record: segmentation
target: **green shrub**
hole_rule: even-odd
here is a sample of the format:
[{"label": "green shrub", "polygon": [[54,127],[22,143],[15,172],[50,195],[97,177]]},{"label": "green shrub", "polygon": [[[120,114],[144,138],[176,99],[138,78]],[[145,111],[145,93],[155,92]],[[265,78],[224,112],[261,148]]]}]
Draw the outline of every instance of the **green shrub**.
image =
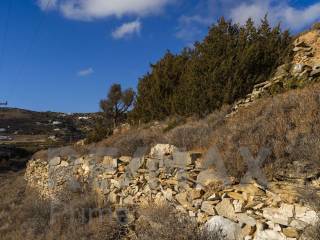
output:
[{"label": "green shrub", "polygon": [[179,115],[184,116],[196,116],[204,117],[225,104],[231,104],[236,100],[242,98],[252,91],[254,85],[266,81],[273,74],[277,67],[286,62],[291,62],[291,57],[292,40],[288,31],[282,32],[280,26],[272,28],[265,17],[257,28],[250,18],[243,27],[221,18],[218,22],[212,26],[204,40],[195,44],[194,49],[184,49],[179,55],[168,52],[156,63],[151,65],[151,71],[141,78],[138,85],[137,99],[132,114],[136,119],[145,121],[162,120],[169,116]]}]

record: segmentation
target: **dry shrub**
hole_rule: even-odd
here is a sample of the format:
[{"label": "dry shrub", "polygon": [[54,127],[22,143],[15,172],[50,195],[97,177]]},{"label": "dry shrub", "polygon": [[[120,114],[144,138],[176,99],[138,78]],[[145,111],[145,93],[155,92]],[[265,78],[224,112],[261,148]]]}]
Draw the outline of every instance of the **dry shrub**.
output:
[{"label": "dry shrub", "polygon": [[100,143],[104,146],[117,148],[119,152],[117,153],[121,156],[132,156],[136,151],[140,147],[149,147],[156,143],[163,142],[162,128],[158,128],[154,128],[144,129],[139,128],[133,129],[117,135],[113,135],[104,141]]},{"label": "dry shrub", "polygon": [[211,114],[206,117],[205,119],[190,121],[183,125],[175,128],[168,132],[165,137],[168,143],[184,149],[191,150],[197,148],[203,148],[208,147],[210,141],[213,136],[213,131],[223,123],[227,114],[228,114],[230,110],[230,106],[224,106],[219,110],[217,110]]},{"label": "dry shrub", "polygon": [[314,24],[313,23],[312,30],[320,30],[320,22],[318,22]]},{"label": "dry shrub", "polygon": [[262,147],[269,148],[272,153],[264,162],[265,169],[270,177],[279,170],[286,168],[288,163],[296,161],[306,161],[315,164],[319,164],[320,154],[319,144],[320,142],[320,84],[314,84],[302,90],[293,90],[283,94],[270,98],[260,100],[254,103],[250,107],[240,109],[238,113],[229,118],[227,121],[214,131],[212,141],[212,145],[218,147],[230,174],[234,176],[241,177],[246,171],[246,163],[239,153],[240,147],[248,147],[254,157]]},{"label": "dry shrub", "polygon": [[26,191],[25,182],[23,178],[23,173],[12,175],[7,174],[0,186],[0,191],[6,193],[0,200],[0,212],[1,216],[0,221],[0,238],[7,240],[18,240],[22,239],[31,240],[54,240],[59,239],[63,240],[76,239],[90,239],[98,240],[102,239],[109,240],[121,240],[127,233],[127,228],[118,223],[115,219],[111,217],[109,209],[105,206],[99,206],[94,196],[88,193],[84,195],[74,195],[71,202],[65,202],[61,205],[53,205],[50,201],[39,199],[38,195],[30,190]]},{"label": "dry shrub", "polygon": [[190,118],[188,119],[180,117],[173,117],[162,122],[154,122],[137,127],[133,127],[129,130],[115,134],[96,145],[99,146],[113,147],[118,149],[118,155],[127,155],[132,156],[139,147],[145,147],[149,148],[153,145],[159,143],[167,143],[175,145],[178,147],[190,150],[193,149],[206,147],[209,145],[213,130],[222,124],[226,116],[230,111],[230,106],[224,106],[219,110],[215,111],[204,119],[198,120],[200,119]]},{"label": "dry shrub", "polygon": [[219,240],[227,240],[220,230],[213,232],[209,232],[206,230],[202,230],[198,227],[197,223],[190,218],[179,213],[172,207],[166,204],[162,204],[158,205],[154,204],[150,204],[148,207],[141,209],[141,216],[137,222],[135,228],[137,236],[139,240],[147,240],[151,239],[156,240]]},{"label": "dry shrub", "polygon": [[319,223],[315,226],[311,226],[306,229],[303,234],[301,238],[303,240],[320,240],[320,223]]},{"label": "dry shrub", "polygon": [[207,145],[210,139],[211,130],[208,124],[204,121],[201,121],[197,122],[192,122],[176,128],[170,131],[166,136],[168,143],[176,146],[180,148],[185,148],[189,150],[193,148],[197,147],[201,148]]}]

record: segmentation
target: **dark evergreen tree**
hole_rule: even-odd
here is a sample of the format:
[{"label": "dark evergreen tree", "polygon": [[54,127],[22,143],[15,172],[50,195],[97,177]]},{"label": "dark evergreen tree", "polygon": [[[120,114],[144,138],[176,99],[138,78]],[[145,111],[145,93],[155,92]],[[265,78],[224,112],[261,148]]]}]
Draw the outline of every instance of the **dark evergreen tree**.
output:
[{"label": "dark evergreen tree", "polygon": [[266,15],[257,28],[251,18],[242,26],[233,23],[222,18],[214,25],[210,29],[204,40],[195,44],[193,49],[184,49],[181,54],[174,55],[168,51],[160,61],[151,66],[151,71],[139,80],[137,98],[134,110],[134,116],[145,121],[158,120],[174,114],[185,116],[197,115],[201,117],[206,115],[226,103],[230,104],[252,91],[254,85],[267,80],[279,65],[290,59],[291,37],[288,31],[281,32],[280,25],[271,28]]}]

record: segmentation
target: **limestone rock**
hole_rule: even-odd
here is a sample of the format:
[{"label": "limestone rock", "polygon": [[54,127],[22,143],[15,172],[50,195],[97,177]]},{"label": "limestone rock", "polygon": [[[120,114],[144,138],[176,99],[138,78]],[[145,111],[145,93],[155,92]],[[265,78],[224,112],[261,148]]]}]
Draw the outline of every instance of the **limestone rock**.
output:
[{"label": "limestone rock", "polygon": [[293,217],[294,210],[294,206],[292,205],[286,204],[282,204],[280,208],[264,208],[263,211],[263,217],[275,223],[278,223],[286,226],[290,226],[289,225]]},{"label": "limestone rock", "polygon": [[233,240],[237,240],[240,235],[241,229],[239,225],[221,216],[213,216],[206,224],[206,226],[209,231],[217,231],[221,229],[223,234],[226,235],[227,239]]},{"label": "limestone rock", "polygon": [[233,205],[230,199],[225,198],[218,204],[217,205],[215,208],[218,214],[219,215],[232,220],[236,221],[237,219]]},{"label": "limestone rock", "polygon": [[128,156],[121,156],[119,159],[119,161],[126,163],[129,163],[132,159],[132,157]]},{"label": "limestone rock", "polygon": [[291,223],[290,222],[290,226],[296,229],[300,230],[304,230],[308,225],[308,223],[306,223],[306,222],[294,219],[293,219]]},{"label": "limestone rock", "polygon": [[274,223],[278,223],[287,226],[289,226],[290,221],[288,217],[280,213],[279,209],[275,208],[264,208],[263,211],[263,217],[273,222]]},{"label": "limestone rock", "polygon": [[245,225],[241,230],[241,235],[242,239],[245,239],[247,236],[247,240],[249,236],[250,238],[252,234],[253,235],[255,231],[255,226],[253,226]]},{"label": "limestone rock", "polygon": [[56,166],[60,164],[61,162],[61,158],[59,157],[55,157],[51,159],[50,158],[49,165],[52,166]]},{"label": "limestone rock", "polygon": [[254,240],[286,240],[286,237],[282,234],[276,231],[268,229],[269,230],[257,231]]},{"label": "limestone rock", "polygon": [[284,228],[282,231],[285,236],[291,238],[298,238],[299,236],[299,234],[297,230],[291,227],[287,227],[289,228]]},{"label": "limestone rock", "polygon": [[213,202],[208,201],[204,201],[203,203],[202,201],[201,210],[209,215],[214,216],[212,215],[216,215],[214,207],[212,203]]},{"label": "limestone rock", "polygon": [[182,193],[177,194],[175,197],[179,204],[181,204],[184,208],[189,209],[191,208],[191,204],[188,202],[187,198],[187,194],[186,192],[182,192]]},{"label": "limestone rock", "polygon": [[240,200],[234,200],[233,203],[235,211],[235,213],[239,213],[242,212],[242,207],[243,209],[244,202]]},{"label": "limestone rock", "polygon": [[201,171],[197,177],[197,183],[200,184],[205,187],[214,184],[221,184],[225,181],[224,180],[220,178],[217,174],[217,172],[213,169],[209,169],[207,170]]},{"label": "limestone rock", "polygon": [[164,156],[168,155],[172,155],[173,153],[173,152],[177,151],[177,148],[175,146],[168,144],[157,144],[152,148],[150,152],[150,156],[155,158],[162,159],[163,159]]},{"label": "limestone rock", "polygon": [[295,207],[295,217],[296,219],[304,222],[308,224],[315,225],[319,220],[318,216],[316,212],[306,207],[301,206],[297,205]]},{"label": "limestone rock", "polygon": [[254,218],[249,216],[245,213],[238,213],[240,214],[236,214],[236,219],[240,222],[238,223],[243,223],[247,225],[252,227],[256,226],[257,223],[255,219]]}]

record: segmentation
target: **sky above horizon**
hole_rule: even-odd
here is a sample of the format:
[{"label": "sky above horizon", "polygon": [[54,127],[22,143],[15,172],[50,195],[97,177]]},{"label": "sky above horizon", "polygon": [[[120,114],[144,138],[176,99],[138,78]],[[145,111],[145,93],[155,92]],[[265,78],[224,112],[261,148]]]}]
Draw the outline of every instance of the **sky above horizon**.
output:
[{"label": "sky above horizon", "polygon": [[184,47],[192,45],[194,41],[201,40],[207,32],[209,26],[222,16],[240,23],[244,22],[249,17],[258,20],[267,13],[270,21],[274,24],[281,21],[283,27],[288,28],[294,33],[298,32],[307,28],[313,23],[320,20],[320,1],[278,0],[134,0],[1,0],[0,8],[0,101],[7,100],[10,106],[40,111],[79,112],[93,112],[99,110],[98,105],[100,99],[104,98],[110,85],[114,83],[121,83],[124,89],[131,87],[135,89],[140,77],[147,73],[150,63],[154,63],[168,50],[177,53]]}]

